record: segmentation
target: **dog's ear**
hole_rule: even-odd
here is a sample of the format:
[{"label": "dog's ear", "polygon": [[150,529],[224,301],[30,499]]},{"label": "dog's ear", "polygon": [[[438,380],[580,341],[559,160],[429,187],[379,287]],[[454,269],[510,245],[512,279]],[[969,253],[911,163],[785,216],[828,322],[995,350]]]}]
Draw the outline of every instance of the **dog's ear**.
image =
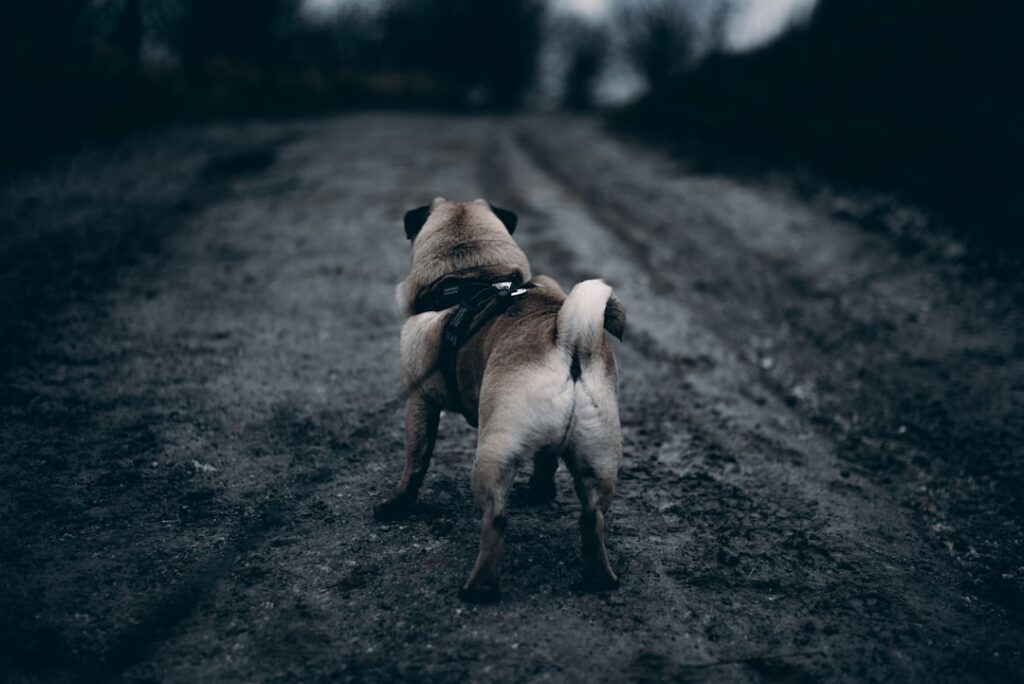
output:
[{"label": "dog's ear", "polygon": [[623,338],[626,321],[626,313],[619,299],[613,294],[607,299],[604,315],[604,328],[611,334],[621,341]]},{"label": "dog's ear", "polygon": [[514,233],[516,228],[518,219],[516,214],[509,210],[497,207],[492,205],[491,208],[493,212],[503,223],[510,234]]},{"label": "dog's ear", "polygon": [[431,210],[431,205],[426,205],[407,211],[404,216],[404,223],[407,239],[413,240],[420,231],[428,218]]}]

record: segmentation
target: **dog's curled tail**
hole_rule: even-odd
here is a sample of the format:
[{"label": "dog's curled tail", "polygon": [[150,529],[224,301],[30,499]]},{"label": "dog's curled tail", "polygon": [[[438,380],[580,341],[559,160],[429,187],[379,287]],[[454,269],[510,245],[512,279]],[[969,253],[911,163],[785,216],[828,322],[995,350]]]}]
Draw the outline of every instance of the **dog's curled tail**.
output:
[{"label": "dog's curled tail", "polygon": [[557,320],[557,340],[572,355],[574,376],[578,369],[581,358],[589,358],[604,342],[603,331],[607,330],[621,341],[623,335],[626,317],[624,309],[614,294],[611,287],[598,278],[581,282],[575,285],[560,309]]}]

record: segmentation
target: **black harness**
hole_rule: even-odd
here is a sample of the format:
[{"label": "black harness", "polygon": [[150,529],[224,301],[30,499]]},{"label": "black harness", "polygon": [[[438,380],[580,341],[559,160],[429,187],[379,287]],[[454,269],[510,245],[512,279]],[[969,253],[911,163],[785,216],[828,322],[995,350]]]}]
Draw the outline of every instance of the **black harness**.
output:
[{"label": "black harness", "polygon": [[456,374],[456,364],[458,351],[475,333],[490,321],[507,310],[514,298],[521,296],[535,286],[529,282],[524,284],[518,273],[492,280],[480,280],[451,276],[443,277],[416,299],[413,305],[413,312],[417,314],[429,311],[443,311],[452,307],[457,307],[445,322],[442,334],[438,364],[446,385],[447,392],[453,408],[464,409],[461,401]]}]

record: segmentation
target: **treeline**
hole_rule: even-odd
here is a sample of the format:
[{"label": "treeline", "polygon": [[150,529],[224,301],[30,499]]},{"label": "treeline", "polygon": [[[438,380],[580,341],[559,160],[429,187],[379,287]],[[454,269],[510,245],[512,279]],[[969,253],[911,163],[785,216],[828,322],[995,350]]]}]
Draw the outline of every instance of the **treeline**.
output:
[{"label": "treeline", "polygon": [[546,3],[542,0],[389,0],[373,6],[353,3],[328,16],[304,17],[301,0],[7,0],[0,8],[0,97],[7,105],[0,110],[0,153],[8,163],[12,157],[31,155],[48,143],[108,131],[121,131],[135,122],[174,117],[236,114],[271,115],[373,105],[509,109],[520,105],[533,83],[543,39]]},{"label": "treeline", "polygon": [[761,50],[742,55],[714,54],[698,65],[654,84],[646,96],[618,116],[619,124],[670,140],[689,153],[709,160],[767,158],[773,162],[804,162],[833,176],[904,193],[945,212],[973,236],[1019,245],[1024,244],[1024,213],[1018,189],[1024,174],[1024,94],[1024,43],[1019,34],[1024,21],[1024,4],[1018,0],[899,0],[821,0],[808,23]]}]

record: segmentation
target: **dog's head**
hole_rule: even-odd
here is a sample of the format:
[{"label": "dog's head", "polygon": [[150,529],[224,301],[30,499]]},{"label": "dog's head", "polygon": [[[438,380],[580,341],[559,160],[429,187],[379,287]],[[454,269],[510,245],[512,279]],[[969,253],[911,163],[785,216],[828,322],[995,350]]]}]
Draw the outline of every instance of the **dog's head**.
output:
[{"label": "dog's head", "polygon": [[[431,222],[433,226],[440,227],[451,226],[454,220],[468,218],[467,225],[475,223],[485,229],[489,222],[493,228],[493,221],[489,221],[488,214],[492,214],[500,220],[508,234],[513,234],[516,228],[518,219],[514,212],[494,206],[481,198],[469,203],[461,203],[451,202],[439,196],[430,204],[408,210],[403,218],[407,240],[414,241],[426,226],[429,219],[433,216],[435,220]],[[453,214],[462,214],[454,217]]]},{"label": "dog's head", "polygon": [[511,237],[517,225],[517,217],[513,212],[493,206],[481,198],[467,203],[451,202],[439,196],[431,204],[407,211],[404,220],[406,236],[412,243],[412,265],[409,276],[398,286],[397,297],[399,305],[408,315],[410,305],[419,292],[444,276],[453,275],[506,275],[517,274],[524,280],[530,279],[530,269],[525,255]]}]

